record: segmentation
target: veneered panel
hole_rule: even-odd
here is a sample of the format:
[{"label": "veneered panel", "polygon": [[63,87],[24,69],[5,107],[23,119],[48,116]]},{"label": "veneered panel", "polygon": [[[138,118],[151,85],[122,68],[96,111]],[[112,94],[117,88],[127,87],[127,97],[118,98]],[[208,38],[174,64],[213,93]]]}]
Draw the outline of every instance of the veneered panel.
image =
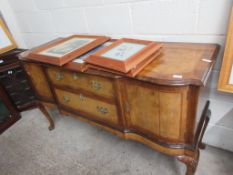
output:
[{"label": "veneered panel", "polygon": [[181,117],[182,117],[181,113],[182,107],[182,95],[181,93],[169,92],[159,92],[159,96],[160,116],[160,136],[167,138],[174,139],[179,139],[180,137]]},{"label": "veneered panel", "polygon": [[159,119],[158,98],[158,91],[156,87],[156,86],[149,85],[145,86],[138,84],[140,83],[131,82],[127,83],[127,89],[126,87],[127,92],[128,100],[130,111],[130,122],[129,124],[133,127],[137,129],[142,130],[145,132],[151,133],[157,135],[159,134]]},{"label": "veneered panel", "polygon": [[101,77],[99,76],[90,75],[82,73],[76,72],[65,71],[54,68],[48,68],[47,71],[48,75],[50,79],[53,84],[61,86],[65,86],[74,89],[78,89],[80,88],[88,91],[93,93],[104,97],[112,98],[114,97],[114,93],[112,81],[110,79]]},{"label": "veneered panel", "polygon": [[87,113],[91,115],[87,117],[96,117],[97,120],[108,121],[112,123],[117,124],[118,122],[117,109],[115,105],[109,104],[86,96],[81,93],[75,93],[75,94],[70,92],[58,89],[55,88],[55,93],[57,97],[59,103],[62,105],[74,109],[72,110],[82,111],[85,113]]},{"label": "veneered panel", "polygon": [[48,82],[43,71],[41,66],[37,64],[31,63],[27,63],[23,65],[27,73],[30,77],[31,81],[38,96],[43,99],[48,99],[53,100],[53,97],[49,87]]}]

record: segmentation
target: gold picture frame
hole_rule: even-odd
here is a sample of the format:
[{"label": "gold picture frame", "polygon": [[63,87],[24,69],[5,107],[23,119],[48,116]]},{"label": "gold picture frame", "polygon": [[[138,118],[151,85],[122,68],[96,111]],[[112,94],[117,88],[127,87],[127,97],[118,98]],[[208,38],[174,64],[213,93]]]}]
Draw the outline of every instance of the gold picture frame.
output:
[{"label": "gold picture frame", "polygon": [[15,41],[13,37],[7,27],[2,18],[0,18],[0,54],[7,52],[16,48],[17,48],[17,46]]},{"label": "gold picture frame", "polygon": [[233,93],[233,7],[232,10],[230,20],[227,37],[226,44],[225,48],[224,55],[221,67],[220,74],[218,82],[218,90],[221,91]]}]

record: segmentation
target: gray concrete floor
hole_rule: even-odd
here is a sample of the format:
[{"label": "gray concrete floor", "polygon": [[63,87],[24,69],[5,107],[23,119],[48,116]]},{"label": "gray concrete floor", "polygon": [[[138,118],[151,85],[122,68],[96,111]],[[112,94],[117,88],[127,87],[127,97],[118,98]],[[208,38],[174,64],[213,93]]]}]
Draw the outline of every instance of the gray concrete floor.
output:
[{"label": "gray concrete floor", "polygon": [[[0,174],[3,175],[185,175],[185,166],[174,158],[157,152],[140,143],[132,141],[127,141],[119,138],[107,132],[69,117],[60,117],[59,114],[55,114],[56,127],[54,131],[47,131],[47,122],[39,110],[33,110],[23,113],[22,119],[12,127],[0,136]],[[200,161],[195,175],[233,175],[233,153],[232,153],[208,146],[205,151],[201,151]]]}]

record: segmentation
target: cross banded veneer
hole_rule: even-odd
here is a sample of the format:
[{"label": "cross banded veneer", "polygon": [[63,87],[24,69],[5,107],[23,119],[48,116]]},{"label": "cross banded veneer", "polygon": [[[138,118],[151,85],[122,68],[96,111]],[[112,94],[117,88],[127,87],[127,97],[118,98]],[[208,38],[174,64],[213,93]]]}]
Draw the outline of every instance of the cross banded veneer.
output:
[{"label": "cross banded veneer", "polygon": [[[218,51],[218,46],[214,44],[165,43],[163,53],[135,77],[131,78],[115,74],[93,69],[89,69],[85,72],[74,71],[65,66],[61,67],[38,62],[30,61],[23,56],[21,59],[35,91],[40,103],[40,108],[50,122],[50,129],[53,129],[54,125],[53,120],[45,108],[57,107],[61,113],[71,116],[102,128],[119,136],[125,139],[132,139],[143,143],[160,152],[177,157],[182,162],[186,164],[187,168],[186,175],[194,175],[197,166],[199,157],[199,149],[204,147],[202,140],[210,116],[209,101],[203,107],[201,101],[202,91],[205,87],[216,58]],[[197,108],[203,109],[202,116],[197,116]]]}]

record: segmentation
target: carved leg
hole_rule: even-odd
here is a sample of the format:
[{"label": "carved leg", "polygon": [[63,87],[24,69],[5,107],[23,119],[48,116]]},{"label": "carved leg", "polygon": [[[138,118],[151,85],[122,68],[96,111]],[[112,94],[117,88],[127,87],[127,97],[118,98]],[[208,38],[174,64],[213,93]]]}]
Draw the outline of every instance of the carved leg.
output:
[{"label": "carved leg", "polygon": [[202,141],[204,133],[205,133],[206,129],[210,119],[211,113],[212,112],[208,109],[209,107],[210,102],[208,100],[207,102],[202,113],[202,115],[196,131],[195,138],[195,142],[194,140],[195,146],[196,150],[197,149],[201,148],[199,149],[205,149],[206,146],[205,145]]},{"label": "carved leg", "polygon": [[49,125],[48,129],[51,130],[53,130],[55,128],[53,119],[52,118],[48,112],[46,108],[43,104],[39,103],[38,106],[41,111],[47,119],[49,121]]},{"label": "carved leg", "polygon": [[200,143],[199,146],[200,149],[204,150],[206,148],[206,144],[202,143]]},{"label": "carved leg", "polygon": [[199,150],[198,150],[194,158],[193,157],[185,156],[178,156],[177,159],[186,165],[186,174],[184,175],[194,175],[196,171],[197,166],[199,161]]}]

